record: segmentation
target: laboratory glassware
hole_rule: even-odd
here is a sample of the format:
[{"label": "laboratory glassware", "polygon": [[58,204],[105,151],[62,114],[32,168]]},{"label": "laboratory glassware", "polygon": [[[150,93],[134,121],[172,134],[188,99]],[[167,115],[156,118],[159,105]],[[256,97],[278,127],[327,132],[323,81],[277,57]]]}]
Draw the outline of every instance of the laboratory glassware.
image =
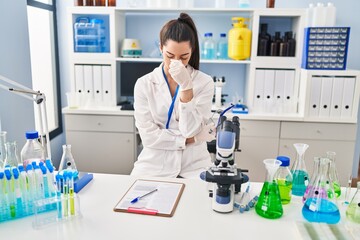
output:
[{"label": "laboratory glassware", "polygon": [[17,142],[15,141],[11,142],[6,142],[5,145],[6,157],[5,155],[4,167],[18,167],[19,161],[18,153],[17,148]]},{"label": "laboratory glassware", "polygon": [[302,200],[304,204],[308,196],[310,191],[314,185],[315,184],[315,180],[319,173],[319,169],[320,159],[319,157],[314,157],[313,173],[312,173],[309,184],[308,185],[302,199]]},{"label": "laboratory glassware", "polygon": [[291,199],[292,184],[293,178],[292,180],[292,175],[289,168],[290,162],[290,158],[286,156],[279,156],[278,155],[277,160],[281,161],[281,164],[278,170],[275,175],[275,178],[277,183],[279,187],[281,201],[282,205],[290,203]]},{"label": "laboratory glassware", "polygon": [[0,168],[3,168],[4,167],[4,163],[6,155],[5,145],[6,141],[6,137],[7,133],[6,131],[0,131]]},{"label": "laboratory glassware", "polygon": [[315,182],[310,191],[302,209],[302,214],[304,218],[310,222],[318,222],[330,224],[337,224],[340,220],[340,214],[336,198],[334,195],[332,185],[327,183],[331,180],[329,178],[329,174],[330,160],[327,158],[320,158],[319,173],[315,180]]},{"label": "laboratory glassware", "polygon": [[39,140],[39,136],[37,131],[27,131],[25,135],[26,137],[26,142],[21,151],[21,161],[25,169],[26,169],[27,164],[31,164],[32,162],[36,162],[37,166],[40,162],[44,162],[45,158],[45,151],[43,147],[38,140]]},{"label": "laboratory glassware", "polygon": [[305,155],[305,151],[308,149],[309,145],[302,143],[295,143],[294,146],[296,150],[297,154],[296,159],[293,165],[292,166],[291,172],[293,175],[293,183],[292,194],[298,196],[303,196],[305,192],[309,182],[309,177],[308,172],[306,168],[304,156]]},{"label": "laboratory glassware", "polygon": [[279,188],[277,183],[275,179],[274,179],[276,172],[281,164],[281,161],[274,159],[265,159],[264,161],[265,167],[267,171],[266,175],[266,179],[264,183],[259,197],[255,207],[256,213],[261,216],[265,218],[274,219],[282,217],[283,211]]},{"label": "laboratory glassware", "polygon": [[347,206],[346,215],[347,219],[353,222],[358,223],[360,224],[360,181],[358,182],[357,183],[357,189],[348,207]]},{"label": "laboratory glassware", "polygon": [[326,152],[326,154],[327,157],[330,161],[330,165],[329,174],[330,180],[332,184],[336,197],[339,198],[341,194],[341,187],[339,181],[338,175],[336,167],[335,158],[336,160],[336,153],[331,151]]},{"label": "laboratory glassware", "polygon": [[74,158],[71,151],[71,146],[70,144],[66,144],[62,146],[63,150],[63,152],[61,160],[59,167],[59,172],[67,170],[66,171],[74,172],[73,173],[77,175],[78,171],[77,170]]}]

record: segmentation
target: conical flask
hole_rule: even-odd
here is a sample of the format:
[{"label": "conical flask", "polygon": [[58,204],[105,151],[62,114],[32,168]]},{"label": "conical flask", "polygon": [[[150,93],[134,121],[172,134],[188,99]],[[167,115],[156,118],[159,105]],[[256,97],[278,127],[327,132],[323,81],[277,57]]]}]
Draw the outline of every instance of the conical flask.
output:
[{"label": "conical flask", "polygon": [[330,161],[330,165],[329,174],[330,180],[333,187],[334,191],[336,197],[339,198],[341,194],[341,185],[340,185],[337,171],[335,162],[336,158],[336,153],[331,151],[327,151],[329,152],[326,152],[327,157]]},{"label": "conical flask", "polygon": [[78,172],[76,166],[74,158],[71,151],[71,145],[67,144],[66,144],[62,146],[63,148],[63,152],[59,168],[59,172],[64,171],[70,171],[77,175]]},{"label": "conical flask", "polygon": [[19,158],[17,148],[17,142],[15,141],[11,142],[6,142],[5,145],[5,152],[6,152],[5,156],[4,167],[18,167],[19,162]]},{"label": "conical flask", "polygon": [[306,167],[304,158],[305,152],[308,149],[309,145],[302,143],[295,143],[294,146],[297,152],[297,156],[295,161],[292,167],[291,172],[293,175],[293,181],[292,194],[298,196],[303,196],[309,183],[309,176]]},{"label": "conical flask", "polygon": [[304,205],[302,209],[302,213],[305,219],[311,222],[320,222],[330,224],[337,224],[340,220],[340,214],[335,197],[330,198],[327,196],[334,196],[334,193],[331,184],[329,184],[329,174],[330,160],[327,158],[320,158],[319,173],[315,180],[315,183],[312,187],[309,193]]},{"label": "conical flask", "polygon": [[317,177],[319,174],[319,170],[320,158],[318,157],[314,157],[313,172],[310,178],[310,181],[303,196],[303,198],[302,200],[304,204],[312,188],[315,184],[315,181]]},{"label": "conical flask", "polygon": [[5,131],[0,131],[0,168],[3,168],[4,166],[5,158],[6,154],[5,145],[7,132]]},{"label": "conical flask", "polygon": [[266,159],[262,162],[264,162],[266,170],[267,170],[266,179],[264,183],[259,197],[255,207],[257,214],[261,216],[266,218],[273,219],[279,218],[282,216],[283,212],[279,188],[277,183],[274,177],[276,172],[281,164],[281,161],[274,159]]},{"label": "conical flask", "polygon": [[347,219],[353,222],[358,223],[360,224],[360,181],[358,182],[357,183],[357,188],[356,192],[351,201],[346,211],[346,215]]}]

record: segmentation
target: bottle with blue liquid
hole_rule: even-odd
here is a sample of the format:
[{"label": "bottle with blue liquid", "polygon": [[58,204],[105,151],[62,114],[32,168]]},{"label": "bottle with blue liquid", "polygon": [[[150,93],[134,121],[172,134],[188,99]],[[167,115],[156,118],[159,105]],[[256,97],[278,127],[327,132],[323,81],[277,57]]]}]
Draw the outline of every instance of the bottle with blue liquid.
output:
[{"label": "bottle with blue liquid", "polygon": [[220,35],[220,39],[218,40],[217,47],[217,51],[216,55],[217,59],[219,59],[223,60],[228,59],[228,42],[226,37],[226,33],[221,33]]},{"label": "bottle with blue liquid", "polygon": [[298,196],[303,196],[309,183],[309,175],[307,170],[306,167],[304,158],[305,152],[308,149],[309,145],[302,143],[295,143],[294,146],[297,152],[297,156],[295,161],[293,165],[292,166],[291,172],[293,176],[293,179],[292,194]]},{"label": "bottle with blue liquid", "polygon": [[203,44],[203,55],[204,59],[211,60],[216,59],[215,42],[213,39],[213,34],[211,33],[205,33],[205,38]]},{"label": "bottle with blue liquid", "polygon": [[[330,180],[329,176],[330,162],[329,158],[320,158],[319,169],[319,173],[314,182],[314,186],[310,190],[307,198],[302,209],[302,214],[304,218],[310,222],[314,222],[332,224],[337,224],[340,220],[340,214],[333,188],[331,184],[329,184]],[[321,194],[326,193],[328,194]]]}]

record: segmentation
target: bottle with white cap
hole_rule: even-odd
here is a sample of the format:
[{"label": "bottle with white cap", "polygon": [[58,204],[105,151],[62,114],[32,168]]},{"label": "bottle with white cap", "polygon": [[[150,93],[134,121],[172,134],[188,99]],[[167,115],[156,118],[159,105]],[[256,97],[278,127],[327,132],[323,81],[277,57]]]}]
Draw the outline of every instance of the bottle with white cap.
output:
[{"label": "bottle with white cap", "polygon": [[38,140],[39,140],[39,136],[37,131],[27,131],[25,135],[27,140],[24,146],[21,151],[21,161],[23,164],[25,169],[28,163],[32,164],[31,163],[35,161],[38,165],[40,161],[44,161],[45,159],[45,152],[43,147]]},{"label": "bottle with white cap", "polygon": [[334,27],[336,23],[336,8],[332,2],[329,2],[326,7],[326,19],[325,26],[328,27]]},{"label": "bottle with white cap", "polygon": [[309,6],[306,11],[307,13],[307,21],[306,26],[309,27],[313,27],[313,23],[314,11],[315,7],[313,3],[310,3]]},{"label": "bottle with white cap", "polygon": [[326,23],[326,8],[323,3],[317,3],[316,8],[315,6],[314,11],[313,18],[312,23],[313,21],[312,26],[315,27],[324,27]]}]

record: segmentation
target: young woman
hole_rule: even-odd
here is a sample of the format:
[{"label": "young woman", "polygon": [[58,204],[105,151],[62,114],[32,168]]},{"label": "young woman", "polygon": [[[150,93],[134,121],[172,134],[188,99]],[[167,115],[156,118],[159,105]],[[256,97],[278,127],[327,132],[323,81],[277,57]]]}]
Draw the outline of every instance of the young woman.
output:
[{"label": "young woman", "polygon": [[215,132],[211,125],[206,124],[211,115],[211,107],[214,90],[214,85],[211,77],[198,70],[200,57],[199,42],[195,24],[189,15],[181,13],[178,19],[171,20],[164,25],[160,32],[160,47],[163,57],[163,62],[150,73],[137,80],[134,90],[135,123],[142,140],[143,149],[134,165],[131,175],[142,176],[199,178],[200,173],[207,167],[211,165],[211,161],[206,142],[214,139]]}]

